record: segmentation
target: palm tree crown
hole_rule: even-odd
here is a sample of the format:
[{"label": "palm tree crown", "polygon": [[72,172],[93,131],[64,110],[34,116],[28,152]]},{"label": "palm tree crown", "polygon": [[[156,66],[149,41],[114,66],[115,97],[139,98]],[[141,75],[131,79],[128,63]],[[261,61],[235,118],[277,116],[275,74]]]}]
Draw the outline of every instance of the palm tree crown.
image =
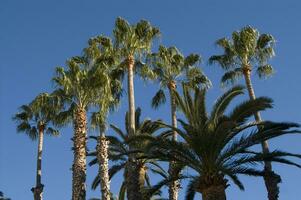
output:
[{"label": "palm tree crown", "polygon": [[[62,67],[56,67],[57,76],[53,78],[55,84],[57,88],[53,94],[61,98],[62,101],[64,101],[65,105],[69,105],[69,114],[75,107],[79,107],[85,109],[89,108],[99,102],[96,102],[101,99],[101,87],[106,78],[103,73],[95,73],[87,68],[89,62],[83,57],[73,57],[67,61],[67,71]],[[65,115],[68,113],[64,113]]]},{"label": "palm tree crown", "polygon": [[115,24],[115,28],[113,31],[115,42],[115,48],[119,49],[119,55],[125,59],[129,56],[133,56],[136,58],[140,58],[142,54],[148,53],[151,49],[154,38],[158,37],[160,33],[159,29],[151,25],[148,21],[144,20],[139,21],[136,25],[131,25],[124,19],[117,17]]},{"label": "palm tree crown", "polygon": [[[290,128],[299,127],[299,124],[289,123],[257,122],[247,122],[256,112],[272,107],[272,100],[266,97],[262,97],[244,102],[236,106],[227,115],[225,112],[232,100],[237,96],[243,93],[243,89],[240,85],[231,89],[224,94],[216,101],[210,114],[206,113],[205,98],[206,90],[195,89],[194,93],[194,97],[191,97],[188,86],[183,87],[184,98],[177,93],[176,98],[179,106],[188,121],[179,120],[184,130],[178,129],[168,125],[164,125],[176,131],[183,139],[183,141],[158,140],[153,143],[147,149],[152,157],[157,157],[167,161],[174,159],[180,164],[188,167],[194,170],[198,174],[190,177],[191,181],[188,187],[186,199],[193,199],[195,192],[201,192],[205,200],[206,196],[215,187],[224,191],[228,185],[225,177],[230,178],[240,189],[244,189],[243,185],[237,175],[242,174],[253,176],[264,176],[263,171],[257,169],[255,165],[267,160],[283,163],[299,167],[301,166],[283,157],[290,156],[301,158],[300,155],[292,154],[280,151],[274,151],[270,153],[258,153],[249,149],[255,145],[259,144],[264,140],[291,133],[300,133],[300,130],[290,130]],[[257,125],[261,126],[261,129],[256,129]],[[216,190],[215,194],[220,194]],[[252,129],[247,133],[250,128]]]},{"label": "palm tree crown", "polygon": [[252,70],[253,67],[256,68],[256,73],[260,78],[267,77],[273,74],[274,71],[272,66],[266,62],[275,55],[274,50],[275,39],[272,35],[268,34],[260,34],[259,31],[249,26],[247,26],[238,31],[234,31],[232,34],[232,40],[226,38],[222,38],[216,41],[216,44],[224,50],[224,53],[221,55],[215,55],[210,57],[209,63],[218,63],[223,69],[227,71],[222,78],[221,81],[223,84],[234,83],[237,79],[242,77],[245,70]]},{"label": "palm tree crown", "polygon": [[29,136],[32,140],[36,140],[38,137],[40,129],[46,130],[46,134],[57,136],[60,132],[52,126],[55,121],[60,108],[59,109],[58,105],[53,97],[47,93],[41,93],[30,103],[27,105],[22,105],[19,112],[12,118],[17,122],[17,132],[23,132]]},{"label": "palm tree crown", "polygon": [[166,100],[164,89],[174,87],[176,87],[177,83],[184,83],[188,85],[193,88],[203,86],[208,87],[211,85],[210,81],[196,65],[201,61],[201,57],[196,54],[191,54],[185,57],[181,53],[176,47],[168,47],[160,46],[158,52],[151,55],[149,59],[153,67],[153,71],[155,74],[160,84],[160,88],[152,100],[152,107],[157,108],[162,102],[163,104]]},{"label": "palm tree crown", "polygon": [[117,60],[116,53],[113,48],[112,42],[110,38],[103,36],[97,36],[89,40],[89,46],[84,49],[84,54],[89,63],[89,68],[94,75],[95,76],[100,75],[99,79],[102,79],[102,82],[100,90],[102,92],[101,97],[98,101],[97,105],[99,108],[97,112],[93,112],[91,119],[91,124],[93,128],[99,127],[103,133],[106,128],[106,122],[107,116],[110,110],[112,111],[119,105],[122,94],[122,78],[119,73],[120,71],[116,66],[118,62]]}]

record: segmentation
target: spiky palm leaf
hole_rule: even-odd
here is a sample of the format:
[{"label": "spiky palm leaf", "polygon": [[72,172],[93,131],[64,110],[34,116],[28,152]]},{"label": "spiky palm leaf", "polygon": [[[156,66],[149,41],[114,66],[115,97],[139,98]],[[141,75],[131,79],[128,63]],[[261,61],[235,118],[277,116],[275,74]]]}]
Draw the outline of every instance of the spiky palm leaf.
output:
[{"label": "spiky palm leaf", "polygon": [[[125,167],[130,155],[135,158],[139,160],[142,165],[147,166],[147,169],[153,173],[158,174],[165,178],[167,177],[167,175],[163,168],[157,163],[156,159],[142,159],[143,155],[143,150],[148,144],[148,140],[145,140],[141,137],[155,138],[154,133],[162,127],[158,122],[162,122],[160,120],[154,121],[147,119],[141,122],[140,120],[141,114],[141,109],[137,108],[135,117],[136,117],[135,123],[136,125],[136,135],[132,136],[129,135],[129,117],[127,112],[125,118],[125,124],[126,130],[124,133],[121,129],[114,125],[111,125],[112,130],[119,136],[106,136],[110,142],[109,153],[109,157],[115,164],[111,166],[109,171],[110,179],[116,174],[125,168]],[[100,182],[98,175],[94,180],[92,184],[92,189],[96,189]],[[126,187],[123,182],[123,185],[120,189],[120,198],[124,196],[125,191],[126,193]],[[148,195],[153,196],[158,192],[160,188],[155,189]],[[89,165],[92,166],[97,162],[95,157],[90,161]],[[87,155],[94,157],[96,154],[95,150]],[[136,136],[141,136],[137,142]],[[96,137],[91,137],[92,139],[96,139]],[[146,181],[148,177],[146,172]],[[147,188],[153,187],[149,185]]]},{"label": "spiky palm leaf", "polygon": [[54,122],[57,120],[57,116],[60,110],[60,104],[58,104],[55,98],[47,93],[41,93],[31,102],[27,105],[22,105],[20,108],[18,113],[13,116],[13,120],[17,123],[17,132],[22,132],[28,135],[32,140],[36,140],[39,134],[39,130],[43,125],[43,129],[46,133],[50,135],[55,136],[59,135],[59,131],[53,126]]},{"label": "spiky palm leaf", "polygon": [[[271,161],[299,167],[301,166],[286,158],[291,157],[301,158],[300,155],[279,151],[275,151],[268,153],[262,153],[250,151],[252,147],[259,144],[265,140],[288,134],[301,133],[300,129],[294,129],[300,126],[294,123],[254,122],[248,122],[255,113],[272,107],[272,100],[265,97],[261,97],[255,100],[249,100],[237,105],[227,114],[225,110],[229,109],[229,105],[235,97],[243,93],[243,88],[239,86],[231,89],[219,98],[213,106],[211,114],[206,113],[204,118],[204,112],[206,111],[205,104],[198,101],[205,99],[205,90],[194,89],[194,96],[192,96],[189,87],[185,86],[183,88],[184,97],[177,94],[176,98],[180,108],[186,118],[186,122],[179,119],[183,129],[179,129],[165,124],[164,126],[176,131],[183,139],[183,141],[178,141],[165,140],[160,138],[152,141],[146,150],[150,156],[149,158],[159,158],[164,161],[176,160],[179,163],[194,170],[197,174],[192,176],[191,181],[187,190],[186,199],[193,199],[195,192],[201,192],[214,185],[223,185],[225,190],[227,186],[226,177],[233,181],[240,189],[244,189],[242,182],[237,178],[240,174],[252,176],[263,176],[265,172],[257,169],[257,165],[261,164],[265,161]],[[258,130],[257,126],[261,127]]]}]

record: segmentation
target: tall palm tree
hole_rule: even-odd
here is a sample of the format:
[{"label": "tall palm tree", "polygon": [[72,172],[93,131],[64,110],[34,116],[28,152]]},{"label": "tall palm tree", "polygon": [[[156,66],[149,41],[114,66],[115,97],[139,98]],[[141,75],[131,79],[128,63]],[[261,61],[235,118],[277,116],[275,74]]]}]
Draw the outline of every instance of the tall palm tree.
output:
[{"label": "tall palm tree", "polygon": [[[130,126],[130,134],[135,134],[135,109],[134,86],[134,72],[140,72],[140,76],[141,75],[145,77],[151,75],[152,75],[151,70],[142,62],[141,58],[144,58],[147,53],[150,52],[153,41],[160,34],[159,30],[151,25],[148,21],[142,20],[137,23],[138,24],[131,25],[125,20],[119,17],[117,18],[115,23],[115,27],[113,31],[114,37],[115,48],[118,53],[121,63],[119,66],[121,73],[127,72],[128,78],[128,87],[127,91],[128,95],[129,112]],[[134,162],[128,164],[128,177],[126,177],[126,184],[128,188],[127,196],[129,200],[137,200],[140,193],[136,191],[138,180],[134,180],[136,171],[130,168],[136,168]]]},{"label": "tall palm tree", "polygon": [[[200,62],[200,56],[196,54],[191,54],[186,57],[183,56],[179,50],[175,47],[168,47],[160,46],[157,53],[152,54],[151,59],[151,65],[153,66],[153,70],[160,84],[160,88],[155,95],[152,100],[152,107],[157,108],[166,101],[164,90],[168,89],[170,101],[171,113],[171,123],[173,127],[177,127],[176,105],[174,93],[176,91],[176,87],[178,83],[184,83],[192,87],[199,87],[203,86],[207,87],[211,85],[209,80],[196,65]],[[180,183],[177,181],[172,181],[169,187],[169,200],[177,200],[178,196],[178,191],[180,187]],[[177,174],[178,169],[174,169],[173,165],[175,164],[171,161],[169,169],[169,174],[172,176]],[[171,139],[176,140],[176,133],[175,131]]]},{"label": "tall palm tree", "polygon": [[[238,31],[234,31],[232,34],[232,40],[225,38],[218,39],[216,44],[221,47],[225,52],[221,55],[214,55],[209,60],[210,63],[217,63],[226,71],[221,80],[223,84],[231,83],[233,84],[238,78],[244,77],[250,99],[256,99],[255,94],[251,80],[251,73],[254,67],[259,78],[264,78],[273,74],[273,67],[266,62],[274,56],[274,45],[275,41],[273,36],[269,34],[260,34],[259,31],[249,26],[247,26]],[[274,172],[273,173],[271,162],[265,162],[265,171],[266,173],[264,177],[265,183],[268,193],[269,200],[277,200],[279,195],[279,189],[278,185],[281,181],[281,177]],[[269,152],[268,141],[263,141],[262,146],[263,152],[265,153]],[[259,111],[254,115],[257,122],[261,121],[261,117]]]},{"label": "tall palm tree", "polygon": [[[135,116],[136,118],[135,122],[135,126],[136,134],[134,135],[129,134],[130,130],[129,115],[127,112],[125,119],[126,132],[123,131],[115,125],[111,125],[112,130],[119,136],[107,136],[110,143],[109,148],[109,157],[115,164],[110,168],[109,173],[110,179],[117,173],[122,170],[126,168],[131,159],[135,158],[137,162],[135,166],[138,173],[135,173],[135,180],[138,181],[136,191],[140,190],[139,191],[140,196],[137,198],[143,200],[149,200],[152,196],[157,194],[157,193],[161,187],[160,186],[152,187],[148,173],[148,170],[152,172],[160,175],[164,178],[168,178],[163,168],[157,163],[156,159],[144,159],[142,158],[144,155],[142,150],[147,146],[147,142],[142,139],[141,137],[151,137],[154,133],[162,127],[157,123],[161,120],[154,121],[147,119],[141,122],[140,119],[141,113],[141,109],[137,108]],[[128,193],[128,186],[125,179],[120,189],[119,195],[119,199],[122,200],[125,198],[125,193]],[[92,189],[96,189],[99,184],[101,184],[101,180],[99,176],[96,176],[94,180],[92,185]],[[97,158],[95,158],[88,164],[92,166],[97,163]],[[92,152],[88,155],[95,156],[98,154],[96,152]],[[139,141],[135,140],[136,136],[141,136]],[[127,171],[125,171],[123,176],[127,177]],[[97,140],[96,136],[91,138]]]},{"label": "tall palm tree", "polygon": [[[189,92],[189,88],[184,87],[183,98],[176,92],[176,99],[186,119],[179,121],[183,129],[181,130],[169,125],[164,125],[176,131],[184,141],[174,141],[161,139],[153,140],[146,149],[151,157],[150,158],[156,157],[166,161],[173,159],[177,162],[193,170],[195,173],[189,176],[190,181],[187,189],[186,200],[193,200],[196,192],[202,193],[202,200],[226,200],[226,189],[229,185],[227,179],[229,179],[242,190],[245,188],[238,177],[240,174],[252,176],[264,176],[264,172],[256,167],[264,161],[270,161],[282,163],[295,166],[301,168],[301,166],[287,159],[286,157],[294,157],[301,158],[301,155],[293,154],[281,151],[277,151],[262,153],[251,150],[251,148],[265,140],[286,134],[301,133],[301,131],[294,128],[300,125],[292,123],[254,122],[248,122],[251,117],[257,112],[271,107],[272,100],[265,97],[261,97],[254,100],[249,100],[239,104],[233,108],[230,112],[225,113],[230,104],[235,97],[243,93],[242,87],[236,86],[225,93],[219,98],[213,106],[212,110],[209,115],[206,110],[205,101],[206,90],[195,89],[193,97]],[[261,128],[257,129],[258,124]]]},{"label": "tall palm tree", "polygon": [[56,136],[60,133],[58,130],[52,127],[56,116],[58,114],[59,108],[55,103],[54,99],[47,93],[40,93],[29,105],[22,105],[19,112],[14,115],[13,119],[17,124],[17,132],[23,132],[29,136],[33,140],[38,140],[37,160],[36,179],[36,185],[31,190],[33,193],[35,200],[43,200],[43,190],[44,186],[42,183],[42,155],[43,147],[44,133],[49,135]]},{"label": "tall palm tree", "polygon": [[64,106],[64,108],[59,116],[60,123],[63,125],[68,123],[73,122],[74,131],[73,142],[74,159],[72,169],[73,174],[72,183],[72,200],[84,200],[86,197],[86,187],[85,183],[86,179],[86,151],[87,129],[87,112],[91,106],[96,105],[102,96],[101,86],[102,86],[106,76],[100,77],[102,73],[95,73],[91,70],[87,70],[88,60],[83,57],[74,57],[67,61],[67,69],[60,67],[56,68],[57,75],[53,79],[56,86],[56,90],[53,93],[61,102]]},{"label": "tall palm tree", "polygon": [[106,137],[105,134],[107,127],[106,122],[109,111],[114,109],[118,105],[120,101],[121,92],[121,82],[117,76],[116,78],[115,68],[116,60],[114,54],[112,42],[109,38],[102,36],[97,36],[89,40],[89,46],[85,50],[85,55],[90,62],[90,68],[96,73],[101,73],[101,76],[98,78],[104,78],[104,83],[101,87],[102,92],[102,96],[98,104],[98,111],[93,113],[91,123],[93,128],[99,128],[100,135],[97,138],[97,159],[99,167],[99,171],[98,176],[100,181],[102,200],[111,200],[110,185],[109,175],[108,154],[108,144],[109,142]]}]

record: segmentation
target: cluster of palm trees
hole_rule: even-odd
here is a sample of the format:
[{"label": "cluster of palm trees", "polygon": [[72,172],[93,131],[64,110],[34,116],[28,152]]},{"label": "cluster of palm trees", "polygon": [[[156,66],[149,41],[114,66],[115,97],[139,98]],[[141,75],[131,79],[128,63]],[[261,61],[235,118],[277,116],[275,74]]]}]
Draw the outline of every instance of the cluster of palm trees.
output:
[{"label": "cluster of palm trees", "polygon": [[[42,152],[44,133],[55,136],[59,134],[59,128],[72,123],[74,130],[73,136],[72,195],[73,200],[86,200],[86,178],[87,156],[92,156],[89,166],[98,165],[99,170],[92,184],[92,189],[100,188],[102,200],[114,199],[110,189],[110,181],[117,172],[124,170],[124,179],[117,199],[140,200],[161,199],[161,187],[168,186],[169,200],[177,200],[182,178],[189,180],[185,199],[190,200],[194,199],[195,193],[201,193],[203,200],[226,200],[226,189],[231,181],[241,189],[245,188],[237,175],[259,176],[264,178],[269,200],[278,200],[280,177],[272,169],[271,161],[301,167],[301,166],[287,158],[292,157],[301,158],[301,155],[280,151],[269,151],[267,140],[286,134],[300,133],[299,125],[295,123],[279,123],[262,120],[259,112],[272,107],[272,100],[267,97],[256,98],[251,81],[252,70],[256,69],[258,77],[267,77],[273,73],[273,68],[267,61],[274,56],[274,38],[268,34],[261,34],[255,29],[248,26],[232,33],[232,39],[222,38],[215,43],[223,49],[223,54],[210,57],[209,64],[218,63],[226,72],[222,78],[222,85],[233,84],[240,77],[244,77],[249,99],[230,108],[228,107],[236,97],[244,94],[245,88],[239,85],[233,86],[218,98],[208,113],[206,103],[206,93],[211,84],[198,65],[202,59],[197,53],[185,56],[175,47],[160,46],[156,53],[151,52],[154,40],[161,35],[159,30],[144,19],[133,25],[121,18],[117,18],[112,38],[101,35],[90,39],[82,55],[73,57],[67,61],[65,67],[57,67],[53,80],[55,87],[51,93],[41,93],[30,103],[22,106],[13,119],[17,122],[17,131],[26,133],[33,140],[38,139],[36,184],[32,189],[34,200],[41,200],[43,192],[42,176]],[[159,120],[147,119],[140,121],[141,109],[135,107],[134,81],[135,74],[146,80],[158,83],[160,88],[151,101],[152,108],[157,108],[166,101],[166,95],[169,95],[171,125]],[[112,136],[105,135],[108,128],[107,119],[110,112],[114,112],[120,103],[125,89],[128,97],[128,111],[125,118],[125,132],[112,123],[110,127],[116,134]],[[87,151],[88,138],[96,140],[97,144],[94,151]],[[156,173],[162,180],[152,186],[150,173]],[[99,130],[99,137],[88,137],[88,128]],[[262,144],[262,151],[255,151],[253,146]],[[123,86],[123,79],[127,74],[127,90]],[[168,171],[162,166],[164,162],[169,164]],[[189,168],[188,174],[181,173],[184,168]],[[184,119],[177,118],[177,111],[181,113]],[[264,168],[259,166],[264,163]],[[179,129],[177,122],[181,125]]]}]

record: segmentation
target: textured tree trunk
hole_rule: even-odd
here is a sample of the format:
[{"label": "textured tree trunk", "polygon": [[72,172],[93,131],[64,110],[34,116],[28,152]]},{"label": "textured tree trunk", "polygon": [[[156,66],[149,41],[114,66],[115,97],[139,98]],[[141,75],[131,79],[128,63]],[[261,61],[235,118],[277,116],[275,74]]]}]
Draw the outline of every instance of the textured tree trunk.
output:
[{"label": "textured tree trunk", "polygon": [[223,185],[219,185],[221,186],[212,186],[208,188],[203,190],[202,193],[202,200],[226,200],[225,186]]},{"label": "textured tree trunk", "polygon": [[129,159],[125,167],[125,179],[127,190],[127,199],[130,200],[143,200],[143,196],[141,192],[140,182],[141,182],[140,174],[139,165],[137,161],[133,159]]},{"label": "textured tree trunk", "polygon": [[31,189],[33,193],[34,197],[34,200],[42,200],[43,188],[44,186],[41,181],[42,169],[42,157],[43,143],[44,129],[44,125],[40,125],[39,130],[38,148],[37,157],[37,163],[36,180],[36,185],[35,187]]},{"label": "textured tree trunk", "polygon": [[86,111],[82,108],[77,108],[75,112],[74,119],[74,135],[73,139],[74,147],[73,146],[74,154],[74,159],[72,168],[73,172],[72,187],[72,200],[85,200],[86,198],[86,187],[85,183],[86,179],[86,148],[87,132],[87,128]]},{"label": "textured tree trunk", "polygon": [[138,167],[137,171],[139,172],[139,190],[141,191],[142,197],[143,200],[149,200],[152,198],[147,194],[142,192],[142,190],[145,186],[145,182],[146,168],[143,164],[139,163],[137,167]]},{"label": "textured tree trunk", "polygon": [[[176,128],[177,127],[176,108],[176,103],[174,93],[176,89],[176,85],[175,82],[171,82],[169,85],[169,89],[171,108],[171,116],[172,126]],[[170,182],[169,187],[169,200],[177,200],[178,198],[178,193],[180,186],[180,182],[177,180],[173,180],[175,181]],[[169,165],[169,167],[168,172],[171,177],[177,177],[180,172],[178,171],[180,170],[175,169],[175,162],[173,161],[171,161]],[[177,135],[176,131],[173,131],[172,139],[175,140],[177,140]]]},{"label": "textured tree trunk", "polygon": [[100,186],[101,188],[102,200],[110,200],[110,187],[109,172],[108,153],[108,146],[109,142],[108,141],[104,135],[100,135],[98,139],[97,150],[97,156],[99,167]]},{"label": "textured tree trunk", "polygon": [[[271,162],[267,161],[265,163],[264,171],[265,169],[265,174],[264,178],[265,184],[268,194],[268,199],[271,200],[277,200],[279,196],[279,187],[278,185],[281,181],[281,177],[274,172],[273,171]],[[243,72],[244,74],[246,84],[250,99],[253,100],[257,99],[256,98],[255,93],[252,85],[251,78],[251,71],[250,67],[245,67]],[[262,149],[264,153],[268,153],[269,152],[269,148],[267,140],[262,143]],[[263,121],[262,120],[259,112],[257,112],[254,117],[257,122]]]}]

